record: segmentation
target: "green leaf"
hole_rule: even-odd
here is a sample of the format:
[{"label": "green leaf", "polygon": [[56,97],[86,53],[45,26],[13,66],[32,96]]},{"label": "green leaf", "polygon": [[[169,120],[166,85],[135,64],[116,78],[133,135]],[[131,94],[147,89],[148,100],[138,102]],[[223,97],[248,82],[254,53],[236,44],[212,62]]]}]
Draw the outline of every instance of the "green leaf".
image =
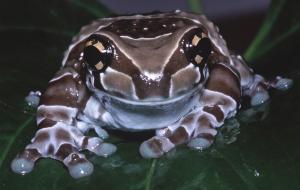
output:
[{"label": "green leaf", "polygon": [[202,0],[188,0],[188,4],[191,11],[195,13],[203,13],[203,11]]},{"label": "green leaf", "polygon": [[19,30],[22,32],[22,30],[29,31],[40,31],[44,32],[49,33],[59,34],[68,36],[69,38],[76,34],[82,26],[87,24],[96,18],[107,16],[112,13],[106,8],[94,0],[55,0],[49,1],[31,0],[30,2],[26,1],[7,1],[9,0],[1,2],[0,13],[0,31]]},{"label": "green leaf", "polygon": [[153,182],[152,183],[152,178],[154,173],[157,160],[154,159],[152,162],[151,167],[149,170],[149,172],[146,178],[146,181],[145,190],[149,190],[151,189],[151,185]]},{"label": "green leaf", "polygon": [[[292,0],[273,0],[270,6],[265,19],[262,25],[255,38],[250,45],[244,55],[246,59],[251,63],[254,64],[253,62],[258,60],[263,57],[270,55],[274,51],[280,52],[278,49],[283,49],[285,43],[288,43],[289,39],[293,40],[300,39],[300,15],[298,9],[298,1]],[[285,54],[281,54],[281,56],[287,56],[295,53],[290,51]],[[294,50],[291,47],[290,50]],[[299,45],[299,43],[296,44]]]},{"label": "green leaf", "polygon": [[[149,160],[141,158],[137,150],[141,142],[140,138],[127,138],[140,135],[139,133],[129,134],[113,134],[110,140],[117,144],[118,150],[115,154],[107,158],[98,157],[90,153],[86,153],[87,157],[95,166],[94,172],[91,176],[77,180],[71,178],[63,164],[51,159],[42,159],[38,161],[33,172],[25,176],[17,175],[10,170],[10,164],[15,155],[23,149],[33,136],[36,130],[34,113],[24,109],[24,97],[32,90],[45,90],[48,81],[59,68],[63,53],[70,42],[71,38],[79,29],[83,25],[87,24],[97,17],[110,14],[108,10],[96,1],[62,0],[32,0],[30,1],[1,1],[0,6],[0,40],[1,44],[0,75],[0,189],[9,190],[21,190],[25,189],[38,190],[121,189],[143,190],[158,189],[177,189],[182,190],[203,189],[242,190],[240,189],[261,190],[270,189],[274,190],[291,189],[298,189],[300,185],[298,178],[300,165],[299,132],[300,117],[299,86],[300,78],[298,74],[295,78],[295,88],[285,94],[276,92],[272,94],[272,102],[264,107],[254,108],[250,111],[243,112],[234,120],[229,120],[221,131],[214,146],[208,150],[201,152],[190,150],[184,146],[179,147],[160,159]],[[277,27],[277,23],[282,23],[281,16],[286,10],[288,4],[291,9],[290,3],[285,2],[269,34],[273,36],[273,29]],[[290,20],[284,16],[283,23],[288,24]],[[288,36],[276,47],[286,43]],[[287,35],[285,28],[279,33]],[[239,120],[240,128],[234,127]],[[299,73],[299,68],[292,67]],[[294,14],[295,8],[289,11]],[[297,29],[290,28],[291,32]]]}]

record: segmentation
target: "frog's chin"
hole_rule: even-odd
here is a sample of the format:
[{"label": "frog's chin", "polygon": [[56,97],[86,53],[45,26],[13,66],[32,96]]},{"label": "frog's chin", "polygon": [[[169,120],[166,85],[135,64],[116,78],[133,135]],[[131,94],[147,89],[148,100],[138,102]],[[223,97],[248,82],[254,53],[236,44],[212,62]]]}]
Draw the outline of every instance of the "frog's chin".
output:
[{"label": "frog's chin", "polygon": [[188,113],[193,109],[199,104],[199,96],[202,86],[198,86],[183,94],[175,97],[161,100],[152,100],[144,101],[130,100],[111,95],[99,90],[94,91],[95,95],[99,98],[103,105],[106,111],[110,113],[112,122],[114,127],[124,130],[138,131],[139,130],[156,129],[165,127],[174,123]]}]

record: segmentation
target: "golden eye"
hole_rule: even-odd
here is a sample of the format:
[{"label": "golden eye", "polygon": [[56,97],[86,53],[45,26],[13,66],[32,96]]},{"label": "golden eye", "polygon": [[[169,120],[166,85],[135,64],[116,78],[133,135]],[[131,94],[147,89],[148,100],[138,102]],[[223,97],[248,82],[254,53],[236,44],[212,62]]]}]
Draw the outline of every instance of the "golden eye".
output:
[{"label": "golden eye", "polygon": [[199,42],[200,42],[202,38],[207,38],[207,35],[206,34],[202,32],[201,35],[196,34],[193,36],[192,43],[193,46],[197,46]]},{"label": "golden eye", "polygon": [[104,67],[104,65],[100,60],[95,66],[96,69],[99,70],[103,69]]},{"label": "golden eye", "polygon": [[203,58],[202,56],[198,55],[196,55],[195,60],[196,63],[199,64],[202,62]]},{"label": "golden eye", "polygon": [[196,35],[195,34],[192,40],[192,44],[193,46],[197,46],[197,45],[201,39],[202,38]]},{"label": "golden eye", "polygon": [[185,38],[184,50],[186,57],[189,62],[194,64],[195,66],[199,66],[199,67],[205,63],[206,63],[207,60],[209,55],[210,55],[212,48],[211,42],[210,41],[206,34],[202,31],[203,30],[199,28],[193,30],[188,34],[186,40]]},{"label": "golden eye", "polygon": [[108,67],[112,60],[113,54],[112,47],[107,39],[103,39],[97,36],[93,36],[86,42],[84,50],[84,59],[90,69],[94,71],[98,71],[103,72]]},{"label": "golden eye", "polygon": [[86,43],[85,47],[92,46],[93,46],[101,52],[102,52],[106,49],[105,48],[102,43],[96,40],[91,40]]}]

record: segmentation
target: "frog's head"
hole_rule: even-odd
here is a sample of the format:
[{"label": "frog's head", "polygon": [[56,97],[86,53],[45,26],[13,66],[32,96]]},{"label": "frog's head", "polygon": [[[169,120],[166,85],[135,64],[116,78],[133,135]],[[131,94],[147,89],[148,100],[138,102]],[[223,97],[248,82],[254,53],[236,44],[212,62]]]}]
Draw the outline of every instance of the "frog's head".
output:
[{"label": "frog's head", "polygon": [[104,91],[111,95],[131,100],[146,101],[159,101],[173,98],[186,93],[197,87],[202,87],[208,76],[208,70],[207,61],[213,50],[213,45],[208,35],[208,31],[202,24],[191,19],[174,14],[159,14],[146,16],[138,15],[132,16],[118,17],[106,20],[105,24],[99,26],[84,39],[81,44],[84,44],[83,57],[88,73],[88,82],[93,89]]}]

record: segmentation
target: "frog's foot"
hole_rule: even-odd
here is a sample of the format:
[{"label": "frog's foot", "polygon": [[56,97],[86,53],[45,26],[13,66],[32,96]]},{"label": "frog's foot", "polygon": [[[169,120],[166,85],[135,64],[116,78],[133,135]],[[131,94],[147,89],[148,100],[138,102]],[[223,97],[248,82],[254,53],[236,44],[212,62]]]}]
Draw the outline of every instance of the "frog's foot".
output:
[{"label": "frog's foot", "polygon": [[243,89],[243,93],[244,95],[248,95],[251,99],[251,105],[254,106],[260,105],[266,102],[270,98],[267,90],[270,88],[274,88],[278,90],[285,91],[291,88],[293,84],[292,80],[287,78],[283,78],[279,76],[277,76],[274,80],[268,81],[259,75],[254,75],[253,77],[253,81],[246,87],[248,88]]},{"label": "frog's foot", "polygon": [[35,162],[41,157],[45,158],[49,157],[63,162],[68,169],[72,177],[78,178],[90,175],[93,171],[93,165],[87,160],[83,154],[79,153],[79,151],[86,149],[100,156],[104,156],[105,157],[115,152],[117,148],[113,145],[108,143],[103,142],[103,140],[97,137],[92,137],[84,136],[82,132],[76,127],[72,126],[63,123],[58,122],[54,126],[41,129],[37,131],[36,136],[32,140],[31,144],[27,145],[26,149],[13,160],[11,164],[11,167],[14,172],[21,174],[26,174],[32,171],[34,167]]},{"label": "frog's foot", "polygon": [[[198,110],[196,113],[192,113],[177,123],[171,126],[158,130],[157,131],[155,136],[148,140],[142,143],[140,147],[140,152],[143,157],[148,158],[157,158],[168,152],[172,149],[178,145],[182,144],[187,143],[187,146],[193,149],[202,150],[207,148],[214,142],[214,138],[217,133],[216,129],[211,126],[215,126],[215,120],[214,116],[202,110]],[[218,109],[214,109],[215,114],[219,112],[219,117],[224,117]]]},{"label": "frog's foot", "polygon": [[252,83],[254,84],[249,94],[251,98],[251,104],[252,106],[256,106],[265,103],[269,98],[269,94],[267,90],[267,89],[272,88],[283,91],[286,91],[292,87],[293,83],[294,82],[290,79],[277,76],[275,80],[269,81],[262,80],[257,83]]},{"label": "frog's foot", "polygon": [[252,106],[256,106],[264,103],[269,100],[270,97],[268,92],[265,88],[264,86],[260,85],[259,85],[255,87],[254,91],[250,94],[251,100],[251,104]]},{"label": "frog's foot", "polygon": [[269,86],[278,90],[285,91],[290,89],[293,85],[293,80],[287,78],[283,78],[279,76],[278,76],[272,81],[268,81],[267,85],[269,85]]},{"label": "frog's foot", "polygon": [[40,101],[41,92],[39,91],[30,91],[29,95],[25,97],[25,100],[29,106],[36,108],[38,105]]}]

